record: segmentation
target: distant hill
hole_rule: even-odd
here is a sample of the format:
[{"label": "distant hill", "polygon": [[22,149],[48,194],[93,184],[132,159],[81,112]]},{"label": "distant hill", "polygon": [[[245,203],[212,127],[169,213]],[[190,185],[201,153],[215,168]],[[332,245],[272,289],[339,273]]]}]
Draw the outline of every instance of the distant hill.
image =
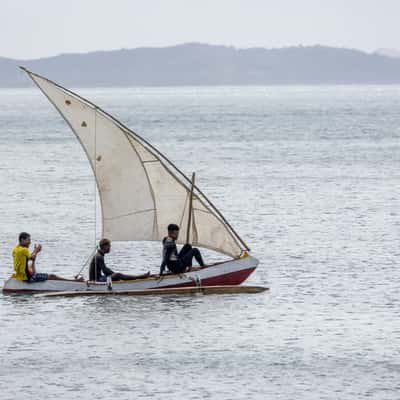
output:
[{"label": "distant hill", "polygon": [[31,60],[17,60],[0,58],[0,87],[24,87],[32,84],[16,66],[23,65],[69,87],[118,86],[213,85],[282,84],[342,84],[377,83],[381,84],[400,83],[400,59],[392,58],[377,53],[369,54],[357,50],[319,46],[303,47],[304,46],[273,49],[256,48],[240,49],[232,47],[192,43],[163,48],[139,48],[127,50],[101,51],[84,54],[64,54],[53,57]]},{"label": "distant hill", "polygon": [[395,49],[383,48],[379,49],[378,48],[375,52],[376,54],[385,56],[393,58],[400,58],[400,51]]}]

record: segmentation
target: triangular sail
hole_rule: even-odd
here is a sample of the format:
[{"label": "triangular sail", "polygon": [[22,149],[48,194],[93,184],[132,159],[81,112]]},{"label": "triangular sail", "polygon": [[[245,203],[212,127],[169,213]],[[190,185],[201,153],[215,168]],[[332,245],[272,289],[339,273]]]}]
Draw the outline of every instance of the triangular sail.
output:
[{"label": "triangular sail", "polygon": [[[190,180],[150,144],[100,108],[83,98],[45,78],[24,69],[66,121],[80,142],[85,151],[94,172],[101,202],[103,235],[115,241],[154,240],[159,241],[164,237],[169,223],[176,223],[180,225],[180,244],[186,237],[189,208]],[[191,225],[189,235],[193,244],[218,251],[236,258],[248,248],[220,213],[196,186],[193,197]]]}]

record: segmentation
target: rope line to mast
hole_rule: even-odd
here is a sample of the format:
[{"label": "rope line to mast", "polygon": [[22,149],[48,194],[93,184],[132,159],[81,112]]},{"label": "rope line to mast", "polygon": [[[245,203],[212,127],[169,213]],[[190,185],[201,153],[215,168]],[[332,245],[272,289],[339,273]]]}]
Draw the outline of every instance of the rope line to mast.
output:
[{"label": "rope line to mast", "polygon": [[88,263],[95,254],[97,250],[97,247],[94,248],[94,249],[87,258],[83,264],[80,270],[76,276],[75,277],[76,279],[80,276]]},{"label": "rope line to mast", "polygon": [[[81,275],[83,271],[97,251],[97,192],[97,108],[94,108],[95,113],[94,118],[94,154],[93,158],[94,162],[94,176],[95,174],[94,181],[94,243],[93,250],[83,264],[80,270],[75,277],[76,279]],[[94,260],[95,264],[95,280],[97,280],[97,261],[96,256]]]}]

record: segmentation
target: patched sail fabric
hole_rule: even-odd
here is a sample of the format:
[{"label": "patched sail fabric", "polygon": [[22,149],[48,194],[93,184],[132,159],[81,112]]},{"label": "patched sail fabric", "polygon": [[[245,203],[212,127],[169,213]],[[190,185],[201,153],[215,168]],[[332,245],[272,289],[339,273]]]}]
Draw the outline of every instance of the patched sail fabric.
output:
[{"label": "patched sail fabric", "polygon": [[[160,240],[165,236],[168,224],[176,223],[181,227],[179,243],[185,242],[190,200],[190,181],[154,147],[97,106],[68,90],[41,76],[25,70],[60,113],[72,129],[85,151],[95,175],[101,204],[103,236],[115,241]],[[190,242],[196,245],[215,250],[237,258],[247,247],[218,211],[196,186],[193,197],[192,217],[190,231]]]}]

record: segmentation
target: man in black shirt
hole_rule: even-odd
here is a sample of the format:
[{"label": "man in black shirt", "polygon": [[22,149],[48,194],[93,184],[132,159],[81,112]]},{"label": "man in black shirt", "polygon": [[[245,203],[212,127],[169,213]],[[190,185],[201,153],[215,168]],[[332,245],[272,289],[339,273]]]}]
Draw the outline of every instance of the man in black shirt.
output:
[{"label": "man in black shirt", "polygon": [[99,247],[96,253],[91,261],[89,269],[89,280],[91,281],[106,282],[109,275],[113,281],[122,280],[132,280],[136,279],[145,278],[149,276],[150,272],[140,275],[128,275],[112,271],[112,270],[105,265],[104,256],[110,252],[111,248],[111,240],[104,238],[99,241]]},{"label": "man in black shirt", "polygon": [[160,277],[164,272],[166,266],[172,273],[182,273],[191,268],[193,257],[196,259],[200,266],[205,266],[200,252],[197,248],[193,248],[190,244],[185,244],[179,252],[177,250],[176,241],[179,235],[179,226],[175,224],[170,224],[168,227],[168,236],[163,239],[163,259],[160,268]]}]

